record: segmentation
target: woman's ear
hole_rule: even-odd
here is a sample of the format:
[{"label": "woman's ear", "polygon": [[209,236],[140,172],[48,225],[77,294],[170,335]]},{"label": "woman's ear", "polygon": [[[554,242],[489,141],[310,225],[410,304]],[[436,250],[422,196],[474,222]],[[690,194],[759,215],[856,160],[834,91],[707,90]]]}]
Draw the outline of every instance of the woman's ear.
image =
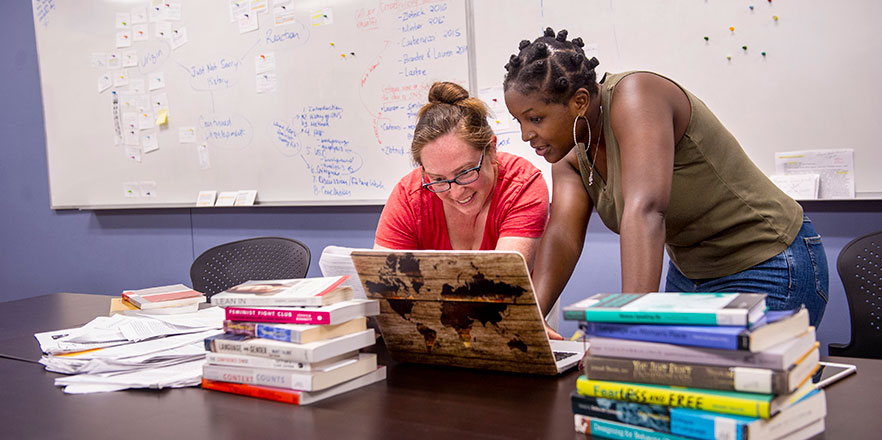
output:
[{"label": "woman's ear", "polygon": [[571,110],[575,114],[579,116],[585,116],[591,100],[590,94],[587,89],[583,88],[578,88],[569,101],[569,106]]},{"label": "woman's ear", "polygon": [[497,141],[497,137],[494,133],[491,138],[490,142],[487,147],[486,155],[490,157],[491,163],[496,163]]}]

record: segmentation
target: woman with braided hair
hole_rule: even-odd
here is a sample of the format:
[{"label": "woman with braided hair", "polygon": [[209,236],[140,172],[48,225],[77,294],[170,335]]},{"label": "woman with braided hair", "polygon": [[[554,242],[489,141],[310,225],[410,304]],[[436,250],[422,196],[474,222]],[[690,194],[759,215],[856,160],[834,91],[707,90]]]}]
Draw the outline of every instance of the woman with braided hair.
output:
[{"label": "woman with braided hair", "polygon": [[557,300],[574,269],[583,248],[589,216],[594,209],[607,227],[620,235],[623,292],[649,292],[659,290],[665,248],[671,258],[664,290],[682,292],[767,292],[767,303],[772,310],[794,309],[803,304],[808,308],[812,325],[819,325],[827,302],[828,270],[821,239],[799,204],[782,192],[752,163],[735,139],[703,102],[674,81],[653,72],[608,73],[597,83],[594,69],[600,62],[585,57],[580,37],[568,42],[566,29],[556,34],[549,27],[541,38],[521,41],[518,53],[511,56],[504,81],[506,107],[520,124],[523,139],[552,165],[553,200],[549,222],[538,249],[533,274],[540,306],[544,312]]},{"label": "woman with braided hair", "polygon": [[488,108],[457,84],[446,82],[432,84],[427,103],[420,109],[411,148],[412,158],[418,167],[401,179],[392,191],[381,215],[375,237],[375,248],[415,250],[512,250],[520,252],[531,268],[538,243],[548,218],[548,187],[540,171],[524,158],[496,151],[496,138],[487,120]]}]

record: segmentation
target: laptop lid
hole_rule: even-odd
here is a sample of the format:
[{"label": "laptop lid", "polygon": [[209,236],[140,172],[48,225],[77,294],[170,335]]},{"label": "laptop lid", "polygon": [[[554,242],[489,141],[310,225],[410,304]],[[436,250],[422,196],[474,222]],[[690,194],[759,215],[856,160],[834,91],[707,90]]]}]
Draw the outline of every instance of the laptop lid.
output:
[{"label": "laptop lid", "polygon": [[567,347],[575,352],[558,367],[534,293],[526,262],[520,253],[509,251],[429,251],[353,250],[351,257],[368,298],[380,300],[381,312],[377,320],[387,348],[394,359],[401,361],[549,375],[556,374],[576,364],[584,351],[584,344],[574,343]]}]

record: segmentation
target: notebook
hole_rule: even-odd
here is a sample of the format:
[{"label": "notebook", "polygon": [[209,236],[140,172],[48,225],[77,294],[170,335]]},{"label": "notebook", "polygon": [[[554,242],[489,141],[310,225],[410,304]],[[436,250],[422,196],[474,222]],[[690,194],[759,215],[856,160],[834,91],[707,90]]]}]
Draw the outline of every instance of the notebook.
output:
[{"label": "notebook", "polygon": [[576,365],[587,348],[587,343],[580,341],[551,341],[547,336],[525,260],[520,253],[508,251],[432,251],[352,250],[351,257],[368,298],[380,300],[380,313],[376,318],[386,346],[393,358],[399,361],[537,374],[556,375]]}]

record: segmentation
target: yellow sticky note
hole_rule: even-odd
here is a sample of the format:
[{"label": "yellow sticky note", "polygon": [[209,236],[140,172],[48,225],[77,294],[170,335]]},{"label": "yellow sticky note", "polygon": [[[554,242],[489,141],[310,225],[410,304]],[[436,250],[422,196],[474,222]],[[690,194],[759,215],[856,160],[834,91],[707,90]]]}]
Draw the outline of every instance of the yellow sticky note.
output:
[{"label": "yellow sticky note", "polygon": [[168,121],[168,111],[165,109],[163,109],[158,111],[156,121],[156,125],[165,125]]}]

